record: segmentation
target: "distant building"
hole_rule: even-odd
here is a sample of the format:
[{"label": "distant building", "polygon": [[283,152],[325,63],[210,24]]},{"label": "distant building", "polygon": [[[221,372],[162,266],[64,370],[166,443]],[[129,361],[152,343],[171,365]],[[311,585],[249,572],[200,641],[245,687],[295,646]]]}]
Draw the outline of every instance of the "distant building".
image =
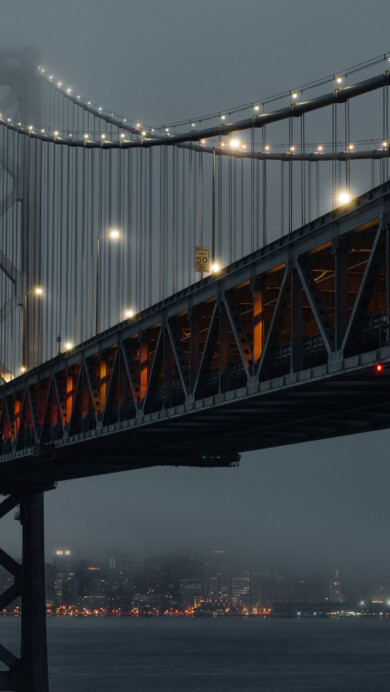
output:
[{"label": "distant building", "polygon": [[233,572],[232,565],[228,564],[225,550],[214,550],[207,554],[205,565],[205,588],[204,590],[206,599],[227,599],[231,600],[232,596],[232,580]]},{"label": "distant building", "polygon": [[53,565],[45,562],[45,591],[46,605],[49,607],[53,607],[56,602],[55,579],[55,570]]},{"label": "distant building", "polygon": [[72,553],[69,548],[59,548],[55,551],[54,562],[54,586],[57,605],[70,604],[74,603],[77,596],[77,591],[76,576]]},{"label": "distant building", "polygon": [[198,603],[203,599],[203,591],[204,593],[203,585],[201,581],[191,581],[187,579],[182,579],[180,585],[180,600],[181,604],[185,607],[194,606],[195,602]]},{"label": "distant building", "polygon": [[251,574],[249,570],[241,567],[236,566],[233,568],[232,583],[232,599],[245,602],[250,598],[251,594]]},{"label": "distant building", "polygon": [[297,581],[296,590],[296,602],[301,603],[309,603],[311,599],[310,596],[310,591],[309,582],[308,578],[298,577]]},{"label": "distant building", "polygon": [[345,600],[342,592],[340,579],[339,575],[339,571],[340,570],[336,569],[335,576],[330,580],[329,599],[330,603],[343,603]]}]

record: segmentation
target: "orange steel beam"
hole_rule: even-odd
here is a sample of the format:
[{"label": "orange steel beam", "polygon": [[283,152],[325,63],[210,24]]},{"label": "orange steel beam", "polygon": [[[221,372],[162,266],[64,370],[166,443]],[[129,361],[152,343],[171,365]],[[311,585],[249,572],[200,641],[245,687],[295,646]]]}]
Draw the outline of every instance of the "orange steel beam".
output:
[{"label": "orange steel beam", "polygon": [[141,337],[140,344],[140,401],[143,402],[147,391],[148,383],[148,362],[149,352],[148,343],[144,337]]},{"label": "orange steel beam", "polygon": [[261,356],[263,350],[264,334],[263,291],[259,284],[255,284],[253,291],[253,357],[255,362],[257,362]]}]

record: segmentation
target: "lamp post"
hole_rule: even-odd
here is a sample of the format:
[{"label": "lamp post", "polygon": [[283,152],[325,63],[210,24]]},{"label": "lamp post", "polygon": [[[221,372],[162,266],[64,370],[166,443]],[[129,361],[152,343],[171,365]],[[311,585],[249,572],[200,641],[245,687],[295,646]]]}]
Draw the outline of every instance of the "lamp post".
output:
[{"label": "lamp post", "polygon": [[99,291],[100,257],[100,240],[101,240],[107,237],[112,240],[115,241],[119,240],[120,236],[120,231],[115,228],[113,228],[102,234],[97,237],[97,255],[96,278],[96,310],[95,333],[97,334],[99,330]]},{"label": "lamp post", "polygon": [[[213,157],[212,180],[212,240],[211,263],[211,273],[218,273],[221,268],[220,264],[216,260],[216,190],[216,153],[217,145],[213,145]],[[240,148],[241,144],[240,140],[234,138],[229,141],[231,149],[236,150]]]},{"label": "lamp post", "polygon": [[[44,289],[40,286],[34,286],[27,290],[24,295],[21,303],[17,304],[22,310],[21,336],[21,348],[23,360],[24,360],[23,347],[24,328],[27,312],[27,299],[29,295],[33,294],[40,297],[44,294]],[[22,365],[20,369],[21,373],[26,372],[26,366]],[[28,366],[28,363],[25,364]]]}]

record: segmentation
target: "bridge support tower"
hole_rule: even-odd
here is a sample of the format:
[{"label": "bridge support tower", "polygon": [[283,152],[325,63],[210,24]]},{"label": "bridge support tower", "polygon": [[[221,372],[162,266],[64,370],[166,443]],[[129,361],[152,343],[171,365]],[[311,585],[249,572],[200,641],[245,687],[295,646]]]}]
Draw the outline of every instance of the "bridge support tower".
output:
[{"label": "bridge support tower", "polygon": [[14,578],[14,584],[0,595],[0,610],[4,609],[17,599],[21,597],[21,634],[20,657],[0,643],[0,659],[9,669],[0,673],[0,690],[8,690],[12,692],[49,692],[46,627],[45,580],[44,539],[44,493],[42,488],[32,489],[12,490],[8,496],[0,505],[0,519],[19,506],[19,517],[22,529],[22,560],[21,564],[0,548],[0,563]]}]

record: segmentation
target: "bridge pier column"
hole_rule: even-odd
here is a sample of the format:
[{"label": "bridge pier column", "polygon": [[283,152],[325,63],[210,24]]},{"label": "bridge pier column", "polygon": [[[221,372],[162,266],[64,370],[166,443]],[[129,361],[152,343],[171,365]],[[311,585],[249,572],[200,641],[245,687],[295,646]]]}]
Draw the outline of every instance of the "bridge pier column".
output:
[{"label": "bridge pier column", "polygon": [[14,584],[0,596],[0,610],[8,606],[17,598],[21,596],[21,654],[20,659],[4,646],[0,644],[0,660],[8,666],[9,670],[0,672],[0,689],[15,692],[49,692],[46,629],[45,576],[44,547],[44,523],[43,492],[35,489],[30,491],[16,490],[0,504],[0,519],[19,505],[22,530],[22,564],[17,563],[10,555],[0,549],[0,563],[14,578]]},{"label": "bridge pier column", "polygon": [[23,557],[21,586],[22,598],[21,655],[22,685],[20,689],[24,692],[49,692],[48,675],[46,623],[45,580],[44,533],[44,496],[43,492],[25,494],[20,501],[20,517],[23,535]]}]

